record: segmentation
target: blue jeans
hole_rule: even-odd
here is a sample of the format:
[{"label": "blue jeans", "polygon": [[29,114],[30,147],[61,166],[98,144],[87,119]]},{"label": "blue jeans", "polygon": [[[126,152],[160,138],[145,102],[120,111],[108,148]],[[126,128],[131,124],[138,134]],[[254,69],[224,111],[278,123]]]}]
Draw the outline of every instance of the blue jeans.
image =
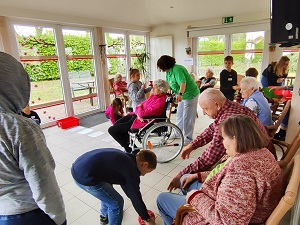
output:
[{"label": "blue jeans", "polygon": [[159,212],[162,217],[164,221],[164,225],[170,225],[175,217],[177,209],[182,205],[186,203],[186,197],[185,195],[181,195],[168,192],[163,192],[165,193],[160,193],[157,198],[157,205]]},{"label": "blue jeans", "polygon": [[186,196],[185,196],[189,191],[194,190],[199,190],[203,184],[198,182],[198,180],[196,180],[189,185],[186,190],[182,189],[182,182],[183,178],[190,175],[191,174],[184,174],[180,179],[180,188],[183,194],[184,195],[182,195],[171,193],[165,192],[167,193],[160,193],[157,198],[157,206],[162,217],[164,221],[164,225],[170,225],[175,217],[177,209],[182,205],[186,203]]},{"label": "blue jeans", "polygon": [[121,225],[123,217],[123,212],[124,200],[120,194],[115,190],[111,184],[105,182],[101,182],[97,185],[93,186],[87,186],[80,184],[79,183],[75,181],[76,184],[82,189],[88,193],[92,195],[101,201],[101,205],[100,214],[101,216],[108,217],[109,224],[117,225]]},{"label": "blue jeans", "polygon": [[[56,223],[46,214],[40,209],[39,208],[25,213],[13,215],[0,215],[0,225],[56,225]],[[64,225],[67,223],[65,221]]]},{"label": "blue jeans", "polygon": [[189,191],[194,190],[200,190],[201,187],[203,183],[199,183],[198,180],[196,180],[188,185],[187,189],[185,191],[182,187],[182,183],[183,179],[184,178],[190,175],[191,174],[184,174],[180,179],[180,188],[182,192],[183,195],[186,195]]}]

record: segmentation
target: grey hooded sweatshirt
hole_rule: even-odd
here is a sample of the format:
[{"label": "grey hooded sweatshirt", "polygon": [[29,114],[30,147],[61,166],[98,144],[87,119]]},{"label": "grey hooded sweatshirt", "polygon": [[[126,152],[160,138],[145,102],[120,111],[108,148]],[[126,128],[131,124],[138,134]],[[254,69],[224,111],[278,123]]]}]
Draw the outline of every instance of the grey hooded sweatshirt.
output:
[{"label": "grey hooded sweatshirt", "polygon": [[50,152],[46,145],[46,140],[40,127],[29,119],[18,114],[29,103],[30,89],[30,81],[28,76],[21,63],[6,53],[0,52],[0,215],[14,215],[28,212],[38,208],[44,211],[56,224],[61,225],[66,219],[66,215],[61,193],[56,180],[54,173],[55,164]]}]

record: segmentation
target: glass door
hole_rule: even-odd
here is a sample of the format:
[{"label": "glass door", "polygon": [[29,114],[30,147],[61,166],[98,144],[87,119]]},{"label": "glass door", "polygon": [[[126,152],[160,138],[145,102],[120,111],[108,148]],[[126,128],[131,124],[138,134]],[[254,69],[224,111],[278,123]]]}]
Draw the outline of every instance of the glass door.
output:
[{"label": "glass door", "polygon": [[91,31],[83,30],[68,29],[64,28],[62,31],[67,62],[68,76],[70,84],[72,99],[74,110],[75,115],[81,114],[99,108],[98,104],[96,86],[95,84],[94,59],[92,47],[92,38]]},{"label": "glass door", "polygon": [[54,29],[50,27],[36,26],[28,26],[14,25],[14,28],[18,43],[21,62],[28,73],[31,81],[31,86],[30,107],[38,113],[43,123],[47,123],[55,121],[60,118],[66,117],[65,108],[65,103],[63,99],[63,94],[58,63],[58,59],[54,34]]}]

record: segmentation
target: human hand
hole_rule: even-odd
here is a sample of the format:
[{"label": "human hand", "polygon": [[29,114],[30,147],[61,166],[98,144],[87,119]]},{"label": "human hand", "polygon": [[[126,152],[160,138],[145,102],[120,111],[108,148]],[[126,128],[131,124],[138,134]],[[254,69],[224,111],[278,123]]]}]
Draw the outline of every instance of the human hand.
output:
[{"label": "human hand", "polygon": [[274,86],[270,88],[270,91],[274,91],[278,90],[283,89],[286,87],[284,86]]},{"label": "human hand", "polygon": [[191,196],[197,191],[199,190],[191,190],[191,191],[187,193],[186,198],[186,200],[187,204],[190,197]]},{"label": "human hand", "polygon": [[197,174],[190,174],[190,175],[185,177],[182,179],[182,183],[181,185],[184,190],[186,190],[188,185],[193,181],[197,179],[198,178]]},{"label": "human hand", "polygon": [[147,88],[146,87],[146,83],[143,83],[141,87],[143,89]]},{"label": "human hand", "polygon": [[173,190],[175,190],[180,187],[180,177],[177,176],[173,178],[168,187],[167,190],[171,192]]},{"label": "human hand", "polygon": [[148,222],[145,221],[145,224],[148,225],[156,225],[155,221],[155,217],[153,218],[154,217],[150,217],[150,221]]},{"label": "human hand", "polygon": [[193,148],[191,143],[188,144],[188,145],[184,147],[181,154],[181,158],[184,159],[189,159],[190,155],[191,151],[192,153]]},{"label": "human hand", "polygon": [[277,83],[282,83],[284,80],[284,78],[278,78],[277,81]]},{"label": "human hand", "polygon": [[176,98],[176,102],[181,102],[182,100],[182,95],[177,95]]}]

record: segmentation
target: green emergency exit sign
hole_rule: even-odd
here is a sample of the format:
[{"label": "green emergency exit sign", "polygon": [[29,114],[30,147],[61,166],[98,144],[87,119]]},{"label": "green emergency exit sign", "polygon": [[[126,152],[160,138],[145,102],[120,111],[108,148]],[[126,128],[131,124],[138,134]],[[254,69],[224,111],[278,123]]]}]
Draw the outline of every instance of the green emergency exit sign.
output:
[{"label": "green emergency exit sign", "polygon": [[223,25],[224,24],[233,23],[233,18],[235,17],[231,16],[229,17],[223,17],[222,20]]}]

